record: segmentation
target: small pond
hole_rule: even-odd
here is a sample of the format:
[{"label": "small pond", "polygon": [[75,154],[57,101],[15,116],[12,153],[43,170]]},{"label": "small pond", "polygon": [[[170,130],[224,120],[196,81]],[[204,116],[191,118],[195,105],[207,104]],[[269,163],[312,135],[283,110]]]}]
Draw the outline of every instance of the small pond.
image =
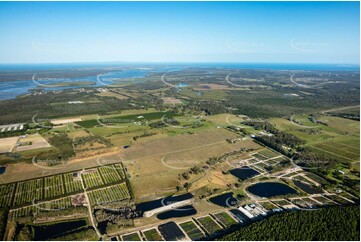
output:
[{"label": "small pond", "polygon": [[243,166],[239,168],[237,168],[230,170],[230,173],[238,178],[238,179],[243,180],[253,177],[259,174],[261,174],[260,173],[253,169],[247,166]]},{"label": "small pond", "polygon": [[[232,207],[238,204],[238,200],[232,196],[235,195],[231,192],[227,192],[229,193],[220,194],[222,195],[215,196],[209,199],[210,202],[219,206],[226,207]],[[238,196],[239,199],[243,197],[239,196]]]},{"label": "small pond", "polygon": [[157,215],[157,218],[161,220],[172,218],[176,218],[189,216],[194,215],[198,212],[197,211],[193,206],[189,205],[188,205],[186,206],[180,207],[175,209],[164,212]]},{"label": "small pond", "polygon": [[277,182],[261,182],[263,183],[259,183],[249,186],[247,189],[249,192],[257,196],[262,197],[268,197],[266,198],[277,196],[291,194],[297,194],[297,191],[294,189],[285,184]]}]

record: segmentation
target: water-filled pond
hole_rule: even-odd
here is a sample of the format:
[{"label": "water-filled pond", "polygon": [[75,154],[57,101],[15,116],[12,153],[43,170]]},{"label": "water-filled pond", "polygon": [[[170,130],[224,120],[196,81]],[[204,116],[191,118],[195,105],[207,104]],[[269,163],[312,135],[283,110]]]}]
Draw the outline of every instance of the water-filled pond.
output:
[{"label": "water-filled pond", "polygon": [[[210,202],[219,206],[226,207],[232,207],[238,204],[238,200],[234,197],[232,196],[235,195],[231,192],[227,192],[229,193],[220,194],[222,195],[215,196],[209,199]],[[241,199],[240,195],[239,197],[238,195],[238,199]]]},{"label": "water-filled pond", "polygon": [[5,173],[6,168],[7,167],[3,166],[1,167],[0,168],[0,175],[4,173]]},{"label": "water-filled pond", "polygon": [[285,184],[277,182],[261,182],[263,183],[259,183],[249,186],[247,189],[249,192],[257,196],[262,197],[268,197],[266,198],[277,196],[291,194],[297,194],[297,191],[294,189]]},{"label": "water-filled pond", "polygon": [[160,232],[166,241],[171,241],[184,240],[186,239],[184,234],[181,230],[176,223],[172,222],[168,222],[168,223],[157,226]]},{"label": "water-filled pond", "polygon": [[247,166],[243,166],[239,168],[237,168],[230,170],[230,173],[238,178],[238,179],[243,180],[253,177],[259,174],[257,171]]},{"label": "water-filled pond", "polygon": [[157,215],[157,218],[161,220],[172,218],[184,217],[194,215],[198,212],[197,211],[192,205],[188,205],[186,206],[180,207],[175,209],[164,212]]},{"label": "water-filled pond", "polygon": [[147,202],[141,203],[137,205],[137,210],[143,212],[152,210],[156,208],[157,208],[171,204],[175,202],[186,200],[194,197],[193,196],[191,193],[187,193],[185,194],[181,194],[183,195],[165,197],[163,198]]}]

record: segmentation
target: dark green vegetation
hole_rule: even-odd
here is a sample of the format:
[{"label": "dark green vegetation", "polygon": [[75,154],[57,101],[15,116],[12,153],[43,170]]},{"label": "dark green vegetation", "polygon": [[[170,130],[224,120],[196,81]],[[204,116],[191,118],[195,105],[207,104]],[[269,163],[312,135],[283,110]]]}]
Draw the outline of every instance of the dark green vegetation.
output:
[{"label": "dark green vegetation", "polygon": [[56,223],[44,224],[40,225],[24,224],[25,225],[19,224],[16,229],[20,231],[17,236],[17,240],[88,240],[96,237],[95,231],[88,225],[87,220],[75,220],[77,221],[72,221]]},{"label": "dark green vegetation", "polygon": [[155,120],[160,119],[164,116],[168,118],[171,118],[178,115],[168,112],[153,112],[151,113],[147,113],[140,115],[137,114],[135,115],[118,116],[109,118],[102,118],[90,120],[81,121],[77,122],[76,123],[85,128],[91,128],[95,126],[104,125],[122,124],[138,122],[142,122]]},{"label": "dark green vegetation", "polygon": [[57,153],[56,155],[59,160],[66,160],[75,155],[75,153],[72,145],[72,141],[68,136],[67,134],[59,134],[61,135],[56,135],[52,137],[49,139],[50,143],[56,147],[57,147],[58,151],[58,155]]},{"label": "dark green vegetation", "polygon": [[314,211],[297,211],[278,214],[264,220],[251,224],[248,226],[226,235],[220,237],[216,240],[221,240],[236,241],[240,240],[244,241],[270,240],[291,241],[312,240],[317,240],[330,241],[334,240],[359,241],[360,237],[359,223],[360,219],[360,206],[350,206],[348,207],[335,207],[325,208]]},{"label": "dark green vegetation", "polygon": [[[128,99],[121,100],[110,96],[99,96],[100,91],[94,88],[72,89],[55,92],[49,92],[41,91],[41,95],[24,95],[15,99],[0,101],[0,108],[2,112],[0,123],[29,122],[34,115],[38,113],[38,118],[46,119],[97,113],[101,115],[111,112],[118,112],[119,110],[148,108],[152,107],[162,111],[165,107],[161,97],[166,96],[174,97],[184,101],[184,106],[175,108],[181,113],[187,113],[202,112],[208,115],[229,112],[236,114],[243,114],[253,117],[265,118],[286,116],[291,114],[313,112],[341,106],[355,105],[359,104],[359,72],[334,72],[312,71],[297,74],[297,78],[310,78],[309,84],[312,88],[301,88],[291,83],[290,76],[294,73],[290,71],[283,72],[268,70],[247,70],[186,68],[180,71],[172,72],[167,75],[167,82],[176,84],[180,82],[191,85],[182,89],[170,88],[160,81],[162,73],[153,73],[147,76],[143,81],[135,83],[125,83],[122,87],[122,92]],[[74,71],[54,70],[49,77],[79,77],[99,74],[99,68],[87,71]],[[18,80],[25,77],[29,78],[29,73],[21,72],[15,73],[0,73],[0,81],[2,76],[6,77],[11,80]],[[211,88],[200,91],[196,87],[200,84],[214,84],[221,85],[223,89]],[[232,82],[238,86],[233,86],[224,79],[232,71]],[[111,91],[119,91],[117,87],[106,87]],[[67,104],[75,100],[84,102],[79,104]]]},{"label": "dark green vegetation", "polygon": [[6,226],[7,222],[9,209],[5,207],[6,208],[1,208],[0,211],[0,238],[3,238],[4,236]]},{"label": "dark green vegetation", "polygon": [[[46,92],[42,95],[36,95],[19,97],[15,99],[0,101],[0,109],[2,112],[0,123],[4,124],[22,122],[31,122],[33,116],[37,114],[36,119],[50,119],[59,117],[74,116],[84,114],[92,114],[96,113],[103,114],[107,112],[114,111],[121,109],[135,108],[125,100],[121,100],[110,97],[101,97],[94,95],[99,92],[95,90],[89,90],[90,93],[78,92],[69,90],[65,90],[59,93]],[[75,101],[73,100],[81,101],[84,103],[76,104],[68,104],[68,101]]]},{"label": "dark green vegetation", "polygon": [[292,153],[288,150],[284,148],[284,146],[292,148],[295,148],[305,143],[306,142],[302,140],[295,136],[282,131],[280,131],[277,129],[271,124],[267,122],[253,121],[246,121],[242,123],[253,127],[257,130],[264,130],[272,134],[272,136],[257,136],[255,139],[260,142],[286,155],[292,155]]}]

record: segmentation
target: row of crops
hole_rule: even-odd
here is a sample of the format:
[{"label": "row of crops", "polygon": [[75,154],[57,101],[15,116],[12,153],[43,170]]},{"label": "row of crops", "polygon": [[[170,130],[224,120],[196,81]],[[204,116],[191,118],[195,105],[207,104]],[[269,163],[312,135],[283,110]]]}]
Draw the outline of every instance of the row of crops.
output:
[{"label": "row of crops", "polygon": [[1,186],[0,187],[0,207],[5,206],[10,206],[12,201],[12,195],[14,194],[15,188],[15,183],[11,184],[9,184]]},{"label": "row of crops", "polygon": [[49,177],[45,177],[44,180],[44,199],[60,196],[64,194],[65,194],[63,182],[63,178],[62,174],[58,175],[57,175]]},{"label": "row of crops", "polygon": [[21,182],[18,182],[15,194],[14,202],[14,206],[33,202],[35,200],[37,201],[42,199],[43,197],[43,179],[38,179]]},{"label": "row of crops", "polygon": [[72,206],[71,199],[70,197],[65,197],[56,200],[45,202],[39,203],[32,205],[16,209],[10,211],[9,216],[10,219],[15,219],[19,217],[26,216],[28,216],[35,213],[39,213],[41,211],[51,211],[60,210],[68,208]]},{"label": "row of crops", "polygon": [[79,172],[74,172],[61,174],[35,179],[23,181],[15,183],[0,185],[0,207],[11,206],[17,207],[21,206],[30,205],[35,202],[58,198],[67,195],[79,193],[83,191],[81,179],[84,180],[85,187],[93,189],[99,187],[107,185],[120,184],[125,178],[122,164],[116,164],[85,170],[82,174]]},{"label": "row of crops", "polygon": [[104,185],[104,183],[101,176],[99,171],[97,169],[93,169],[93,170],[88,171],[87,170],[85,174],[84,172],[82,175],[85,185],[86,188],[91,188],[98,187]]},{"label": "row of crops", "polygon": [[104,204],[119,201],[125,200],[130,198],[130,196],[127,186],[125,182],[123,182],[123,183],[104,188],[95,190],[88,192],[89,201],[91,205]]},{"label": "row of crops", "polygon": [[78,173],[66,173],[68,174],[64,174],[64,181],[65,189],[67,193],[74,193],[79,192],[83,190],[80,179],[78,179]]},{"label": "row of crops", "polygon": [[117,164],[113,165],[103,166],[93,169],[87,171],[82,174],[85,184],[86,188],[92,188],[101,186],[107,184],[111,184],[118,183],[124,180],[126,178],[125,177],[122,164]]}]

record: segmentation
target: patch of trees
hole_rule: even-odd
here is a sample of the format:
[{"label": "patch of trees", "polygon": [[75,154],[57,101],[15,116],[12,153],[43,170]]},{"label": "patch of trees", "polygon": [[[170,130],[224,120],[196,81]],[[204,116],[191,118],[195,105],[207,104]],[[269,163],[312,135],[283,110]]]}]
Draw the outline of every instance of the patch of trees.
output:
[{"label": "patch of trees", "polygon": [[185,107],[188,109],[192,111],[192,112],[196,111],[197,112],[203,112],[208,115],[213,115],[217,114],[226,113],[228,112],[228,108],[227,107],[223,102],[217,101],[210,101],[212,100],[202,101],[193,100]]},{"label": "patch of trees", "polygon": [[247,226],[230,233],[217,238],[217,240],[232,241],[273,241],[277,240],[282,241],[352,241],[360,241],[360,235],[359,223],[360,219],[360,206],[350,206],[346,207],[336,206],[313,211],[296,211],[277,214],[258,222],[253,223]]},{"label": "patch of trees", "polygon": [[305,141],[291,134],[285,133],[287,132],[280,131],[277,129],[271,124],[267,122],[263,121],[244,121],[243,124],[251,126],[258,130],[264,130],[273,134],[273,136],[256,136],[255,139],[260,142],[282,153],[287,155],[291,155],[292,152],[285,149],[283,146],[292,147],[290,148],[295,148],[303,144],[305,144]]},{"label": "patch of trees", "polygon": [[5,232],[7,221],[9,211],[10,210],[6,207],[0,209],[0,239],[3,240]]},{"label": "patch of trees", "polygon": [[[36,119],[54,119],[54,118],[74,116],[96,113],[102,115],[111,112],[121,110],[133,109],[138,107],[130,105],[130,99],[122,100],[112,97],[101,97],[96,95],[96,90],[91,93],[85,93],[76,91],[69,89],[58,93],[44,92],[40,95],[31,95],[13,99],[0,101],[0,108],[1,112],[0,120],[0,124],[4,124],[24,122],[30,122],[35,114],[38,114]],[[73,101],[76,100],[85,102],[81,104],[68,104],[68,101]],[[93,101],[97,99],[97,103]],[[89,91],[94,90],[89,88]]]},{"label": "patch of trees", "polygon": [[133,137],[134,142],[135,141],[139,138],[147,137],[152,136],[157,134],[155,133],[145,131],[143,134],[136,136]]},{"label": "patch of trees", "polygon": [[56,147],[58,151],[57,158],[57,159],[62,160],[67,160],[71,157],[75,155],[75,154],[72,143],[72,139],[67,136],[69,135],[65,134],[61,134],[59,135],[55,135],[50,138],[49,141],[51,144],[52,145]]},{"label": "patch of trees", "polygon": [[339,117],[353,120],[360,121],[360,114],[346,113],[327,113],[330,115],[337,117]]},{"label": "patch of trees", "polygon": [[155,122],[149,123],[149,126],[152,128],[163,128],[168,126],[162,121],[157,121]]},{"label": "patch of trees", "polygon": [[79,229],[73,232],[68,233],[65,235],[53,238],[52,240],[57,241],[86,241],[93,240],[98,237],[94,229],[90,226],[88,227]]},{"label": "patch of trees", "polygon": [[295,163],[296,163],[301,166],[310,168],[314,170],[317,170],[319,174],[320,173],[324,175],[326,175],[330,169],[334,168],[339,162],[338,160],[332,157],[314,152],[308,148],[303,148],[298,150],[300,151],[295,155],[294,159]]},{"label": "patch of trees", "polygon": [[74,141],[74,146],[79,146],[83,145],[87,143],[92,143],[90,144],[97,142],[106,145],[108,147],[112,146],[112,144],[109,140],[97,135],[95,136],[77,137]]}]

